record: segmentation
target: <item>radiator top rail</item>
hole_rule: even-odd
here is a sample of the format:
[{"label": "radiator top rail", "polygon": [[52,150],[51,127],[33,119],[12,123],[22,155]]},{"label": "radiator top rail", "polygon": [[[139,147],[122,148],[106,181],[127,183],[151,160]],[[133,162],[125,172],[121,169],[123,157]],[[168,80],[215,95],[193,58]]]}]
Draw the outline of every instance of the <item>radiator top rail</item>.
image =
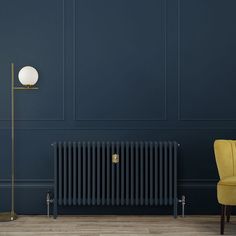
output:
[{"label": "radiator top rail", "polygon": [[95,141],[97,140],[91,141],[69,141],[63,140],[65,141],[59,141],[51,143],[51,146],[53,146],[58,143],[76,143],[81,142],[81,143],[85,142],[96,143],[100,142],[98,143],[122,143],[120,142],[129,143],[138,143],[136,142],[141,143],[149,143],[151,142],[156,143],[154,142],[161,143],[166,143],[164,142],[169,143],[169,142],[173,143],[176,143],[179,148],[181,146],[178,142],[174,141],[169,140],[171,141]]}]

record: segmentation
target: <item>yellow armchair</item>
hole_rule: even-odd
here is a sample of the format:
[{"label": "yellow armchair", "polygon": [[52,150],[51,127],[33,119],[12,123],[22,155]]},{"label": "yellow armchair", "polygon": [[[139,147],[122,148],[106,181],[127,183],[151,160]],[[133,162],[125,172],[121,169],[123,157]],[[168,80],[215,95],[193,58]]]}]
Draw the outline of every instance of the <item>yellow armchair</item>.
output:
[{"label": "yellow armchair", "polygon": [[236,205],[236,140],[216,140],[214,143],[214,151],[218,170],[220,178],[220,180],[217,185],[217,198],[222,207],[221,214],[221,234],[224,234],[225,216],[227,216],[227,222],[230,222],[230,217],[231,207]]}]

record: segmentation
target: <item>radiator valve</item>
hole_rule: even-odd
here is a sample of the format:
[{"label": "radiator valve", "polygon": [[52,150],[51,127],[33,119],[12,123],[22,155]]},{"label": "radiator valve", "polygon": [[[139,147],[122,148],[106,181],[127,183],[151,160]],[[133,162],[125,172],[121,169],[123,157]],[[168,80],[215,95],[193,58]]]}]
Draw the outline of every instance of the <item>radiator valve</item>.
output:
[{"label": "radiator valve", "polygon": [[182,206],[182,217],[185,217],[185,209],[186,199],[184,195],[182,195],[181,199],[178,200],[179,204],[180,202]]},{"label": "radiator valve", "polygon": [[52,192],[48,191],[46,197],[47,211],[47,216],[50,217],[50,204],[53,203],[54,199],[53,201],[53,198],[51,198],[51,193]]}]

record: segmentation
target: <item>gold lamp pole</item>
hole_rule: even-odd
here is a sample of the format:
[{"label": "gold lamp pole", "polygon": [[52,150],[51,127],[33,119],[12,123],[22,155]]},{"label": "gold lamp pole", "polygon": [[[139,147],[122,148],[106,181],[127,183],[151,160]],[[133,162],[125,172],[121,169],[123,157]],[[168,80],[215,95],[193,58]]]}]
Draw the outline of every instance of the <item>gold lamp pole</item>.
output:
[{"label": "gold lamp pole", "polygon": [[37,83],[38,79],[38,73],[36,69],[30,66],[26,66],[21,69],[18,76],[20,81],[21,82],[23,86],[21,87],[15,87],[14,77],[15,79],[14,70],[14,63],[11,63],[11,212],[8,212],[0,213],[0,222],[3,221],[11,221],[16,220],[17,216],[15,212],[15,107],[14,96],[15,90],[32,90],[39,89],[36,87],[32,87]]}]

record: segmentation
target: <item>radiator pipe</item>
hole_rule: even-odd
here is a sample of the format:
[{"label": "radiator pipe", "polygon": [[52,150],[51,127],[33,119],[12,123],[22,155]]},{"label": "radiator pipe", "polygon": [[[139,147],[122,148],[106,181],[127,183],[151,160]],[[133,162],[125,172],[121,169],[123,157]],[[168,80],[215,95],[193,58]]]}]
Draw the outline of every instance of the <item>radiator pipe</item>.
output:
[{"label": "radiator pipe", "polygon": [[46,195],[46,199],[47,211],[47,216],[49,219],[50,215],[50,204],[53,203],[54,200],[51,198],[51,193],[49,190]]}]

